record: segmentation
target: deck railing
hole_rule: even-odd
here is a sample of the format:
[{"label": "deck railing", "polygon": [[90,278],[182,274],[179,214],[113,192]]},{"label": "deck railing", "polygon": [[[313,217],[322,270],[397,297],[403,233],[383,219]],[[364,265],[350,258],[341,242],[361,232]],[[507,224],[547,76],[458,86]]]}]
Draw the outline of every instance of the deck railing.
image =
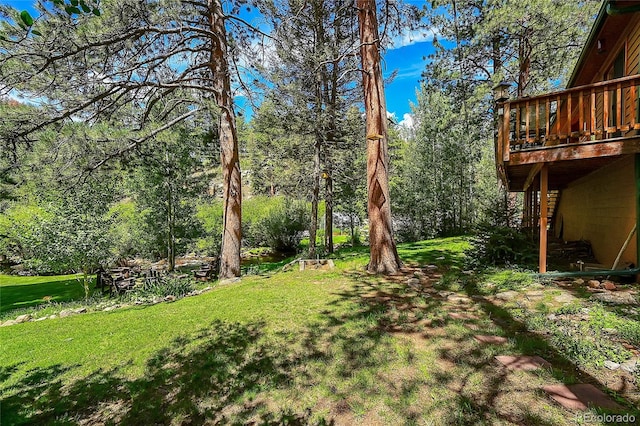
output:
[{"label": "deck railing", "polygon": [[640,74],[569,89],[538,96],[527,97],[509,101],[499,106],[498,137],[497,152],[503,154],[499,160],[508,161],[510,153],[522,150],[536,149],[544,146],[604,140],[619,137],[632,136],[640,130]]}]

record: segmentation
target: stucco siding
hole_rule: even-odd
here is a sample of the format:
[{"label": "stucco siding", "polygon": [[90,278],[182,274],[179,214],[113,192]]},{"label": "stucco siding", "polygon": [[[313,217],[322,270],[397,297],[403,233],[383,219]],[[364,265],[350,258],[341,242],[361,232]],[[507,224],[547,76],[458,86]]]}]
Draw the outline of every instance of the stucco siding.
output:
[{"label": "stucco siding", "polygon": [[[574,182],[561,192],[555,227],[557,235],[561,232],[563,240],[590,240],[596,259],[606,266],[611,267],[618,253],[636,221],[635,203],[634,156],[628,156],[585,177]],[[622,261],[636,264],[636,238],[633,238],[631,243],[623,254]]]}]

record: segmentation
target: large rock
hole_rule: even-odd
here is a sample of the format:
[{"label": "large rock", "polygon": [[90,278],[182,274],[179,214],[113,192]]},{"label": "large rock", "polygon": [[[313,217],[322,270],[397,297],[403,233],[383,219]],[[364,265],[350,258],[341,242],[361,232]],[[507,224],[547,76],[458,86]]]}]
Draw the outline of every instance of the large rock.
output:
[{"label": "large rock", "polygon": [[591,299],[597,300],[603,302],[615,304],[637,304],[637,301],[634,295],[628,292],[617,291],[619,292],[596,293],[592,295]]},{"label": "large rock", "polygon": [[616,370],[620,368],[620,364],[614,362],[609,360],[606,360],[604,363],[604,367],[611,370]]},{"label": "large rock", "polygon": [[633,375],[636,371],[640,370],[640,359],[636,358],[633,358],[621,364],[620,368],[625,371]]},{"label": "large rock", "polygon": [[615,291],[617,288],[615,284],[611,281],[607,280],[602,283],[602,284],[605,289],[611,291]]},{"label": "large rock", "polygon": [[72,310],[64,310],[60,312],[59,316],[62,318],[68,317],[73,315],[76,313]]},{"label": "large rock", "polygon": [[15,319],[16,323],[22,323],[30,321],[32,319],[32,315],[28,314],[24,314],[26,315],[21,315],[19,316]]},{"label": "large rock", "polygon": [[591,288],[600,288],[601,284],[598,280],[589,280],[588,282],[588,286]]}]

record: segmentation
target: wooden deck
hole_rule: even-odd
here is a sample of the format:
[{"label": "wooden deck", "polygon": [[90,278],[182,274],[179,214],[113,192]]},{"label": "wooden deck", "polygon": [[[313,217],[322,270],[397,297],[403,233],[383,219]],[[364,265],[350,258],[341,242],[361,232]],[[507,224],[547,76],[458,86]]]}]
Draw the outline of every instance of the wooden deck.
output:
[{"label": "wooden deck", "polygon": [[498,138],[496,148],[496,161],[501,178],[510,191],[525,191],[538,175],[543,165],[547,164],[550,189],[559,189],[568,183],[626,155],[640,152],[640,100],[639,96],[640,74],[569,89],[538,96],[522,98],[505,102],[499,106]]}]

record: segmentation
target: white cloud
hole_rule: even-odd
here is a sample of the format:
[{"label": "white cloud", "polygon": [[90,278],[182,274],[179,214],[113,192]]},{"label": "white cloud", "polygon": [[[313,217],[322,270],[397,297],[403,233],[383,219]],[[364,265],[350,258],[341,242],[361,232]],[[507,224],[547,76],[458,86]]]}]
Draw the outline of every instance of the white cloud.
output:
[{"label": "white cloud", "polygon": [[398,126],[408,129],[413,129],[415,121],[413,115],[409,113],[405,113],[402,120],[398,123]]},{"label": "white cloud", "polygon": [[412,45],[417,43],[426,42],[430,42],[434,39],[437,34],[437,30],[434,28],[423,28],[425,29],[411,30],[407,31],[394,37],[391,41],[391,45],[390,49],[397,49],[403,47]]}]

